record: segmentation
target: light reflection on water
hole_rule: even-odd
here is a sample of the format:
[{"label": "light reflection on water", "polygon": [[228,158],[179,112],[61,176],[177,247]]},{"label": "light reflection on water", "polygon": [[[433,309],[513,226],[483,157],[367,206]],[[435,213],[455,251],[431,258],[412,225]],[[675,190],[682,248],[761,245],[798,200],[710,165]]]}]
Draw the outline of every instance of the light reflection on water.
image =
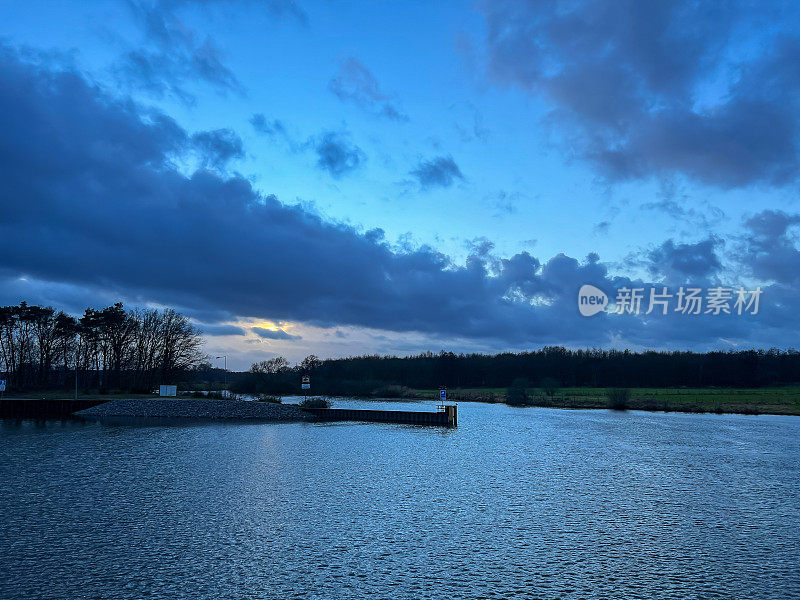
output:
[{"label": "light reflection on water", "polygon": [[[800,417],[701,415],[540,409],[461,403],[458,429],[355,423],[302,424],[106,425],[95,423],[1,424],[0,429],[0,598],[365,598],[603,598],[800,598]],[[339,400],[334,406],[431,409],[437,402],[382,403]]]}]

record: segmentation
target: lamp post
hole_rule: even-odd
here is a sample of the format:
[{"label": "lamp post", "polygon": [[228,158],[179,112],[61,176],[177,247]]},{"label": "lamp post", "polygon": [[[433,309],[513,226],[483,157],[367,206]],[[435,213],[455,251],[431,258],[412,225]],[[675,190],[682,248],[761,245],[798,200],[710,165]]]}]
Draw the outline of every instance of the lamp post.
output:
[{"label": "lamp post", "polygon": [[221,356],[217,356],[216,359],[220,359],[220,358],[224,359],[224,384],[227,389],[227,355],[223,355]]},{"label": "lamp post", "polygon": [[75,360],[75,401],[79,400],[78,399],[78,372],[80,355],[80,351],[81,337],[78,333],[77,340]]}]

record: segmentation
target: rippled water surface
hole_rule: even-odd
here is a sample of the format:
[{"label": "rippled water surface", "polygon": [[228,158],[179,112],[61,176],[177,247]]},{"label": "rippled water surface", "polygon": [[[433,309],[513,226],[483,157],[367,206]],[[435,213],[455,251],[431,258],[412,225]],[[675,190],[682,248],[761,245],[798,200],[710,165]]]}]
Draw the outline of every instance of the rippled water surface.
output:
[{"label": "rippled water surface", "polygon": [[0,599],[277,598],[800,598],[800,417],[662,414],[512,408],[500,405],[461,404],[457,430],[378,424],[163,424],[155,426],[87,423],[1,423],[0,433]]}]

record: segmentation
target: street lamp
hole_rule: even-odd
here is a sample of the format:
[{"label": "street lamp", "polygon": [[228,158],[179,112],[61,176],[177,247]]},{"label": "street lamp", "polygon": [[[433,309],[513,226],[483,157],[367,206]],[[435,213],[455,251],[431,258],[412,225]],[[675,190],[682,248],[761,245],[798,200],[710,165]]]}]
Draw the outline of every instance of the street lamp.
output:
[{"label": "street lamp", "polygon": [[75,359],[75,392],[74,390],[75,401],[79,400],[78,399],[78,374],[80,354],[80,347],[82,339],[81,334],[77,334],[77,339]]},{"label": "street lamp", "polygon": [[227,389],[227,355],[223,355],[221,356],[217,356],[216,359],[224,359],[224,384]]}]

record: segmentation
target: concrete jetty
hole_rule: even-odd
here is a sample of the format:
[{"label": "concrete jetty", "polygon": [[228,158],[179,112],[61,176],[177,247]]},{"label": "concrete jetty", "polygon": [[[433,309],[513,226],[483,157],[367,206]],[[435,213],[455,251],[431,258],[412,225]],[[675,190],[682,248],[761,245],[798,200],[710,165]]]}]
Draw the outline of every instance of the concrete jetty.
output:
[{"label": "concrete jetty", "polygon": [[418,425],[455,427],[457,423],[457,405],[438,405],[436,412],[420,411],[331,408],[302,408],[297,405],[223,399],[145,397],[140,398],[92,399],[59,399],[7,398],[0,400],[0,418],[26,419],[111,418],[134,418],[139,419],[182,418],[200,420],[242,420],[267,422],[316,421],[349,421],[399,423]]},{"label": "concrete jetty", "polygon": [[312,414],[320,421],[357,421],[376,422],[453,427],[457,426],[457,405],[440,405],[436,412],[385,410],[323,408],[308,408],[303,410]]},{"label": "concrete jetty", "polygon": [[185,398],[144,398],[142,399],[117,399],[74,413],[80,417],[183,418],[209,420],[298,421],[313,421],[314,417],[303,411],[298,406],[252,401]]},{"label": "concrete jetty", "polygon": [[71,417],[75,412],[93,407],[106,402],[106,399],[99,400],[95,399],[56,399],[16,398],[12,397],[0,399],[0,418],[21,419],[66,419]]}]

